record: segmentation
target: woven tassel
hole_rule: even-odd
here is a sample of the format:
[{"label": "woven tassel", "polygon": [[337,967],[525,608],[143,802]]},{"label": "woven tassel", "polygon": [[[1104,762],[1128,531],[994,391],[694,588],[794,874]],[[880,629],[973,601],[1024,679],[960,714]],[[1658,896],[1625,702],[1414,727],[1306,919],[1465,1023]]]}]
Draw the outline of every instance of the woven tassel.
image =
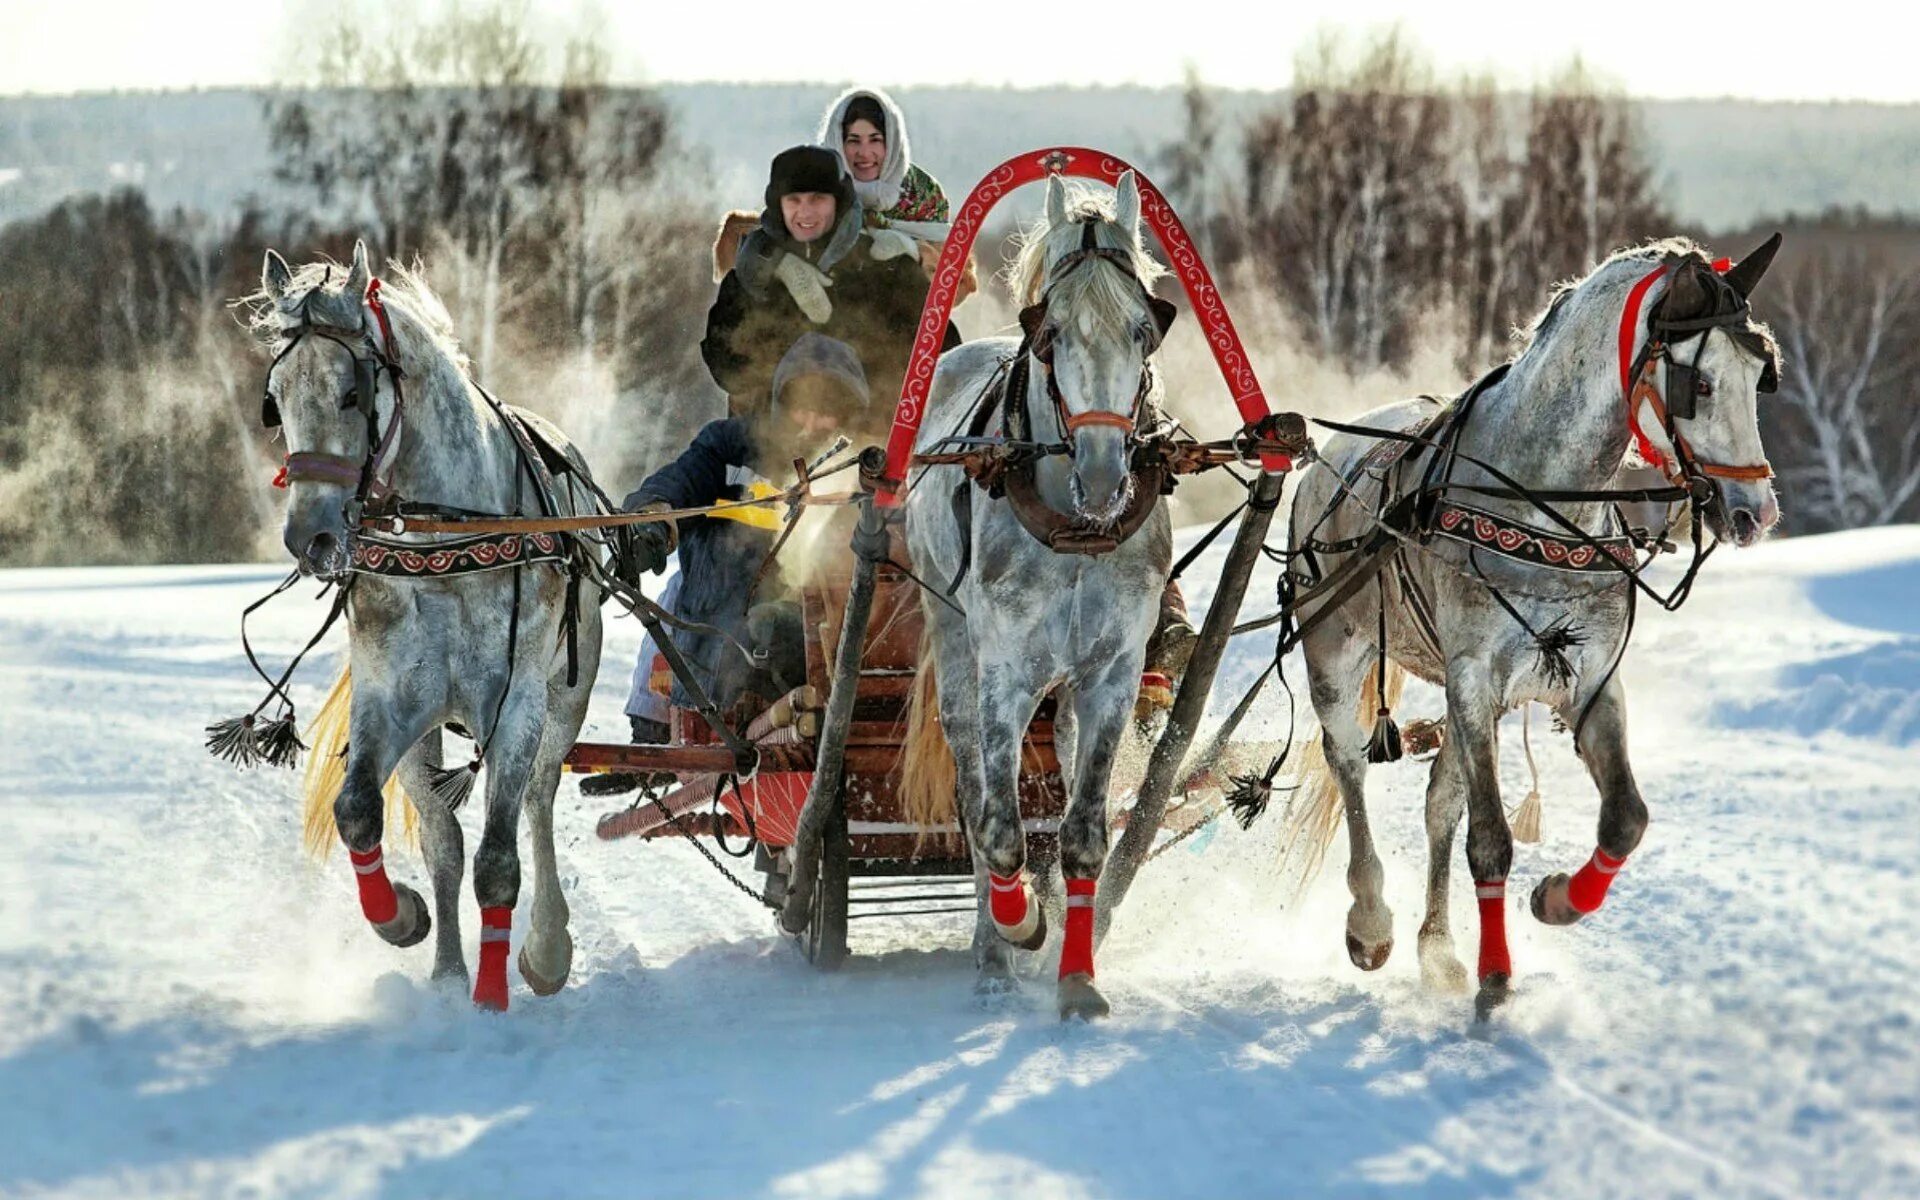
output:
[{"label": "woven tassel", "polygon": [[1510,818],[1510,828],[1513,841],[1536,845],[1541,839],[1540,825],[1542,810],[1541,795],[1537,789],[1529,792],[1521,804]]},{"label": "woven tassel", "polygon": [[1388,708],[1382,706],[1378,711],[1373,733],[1367,748],[1367,762],[1375,764],[1399,761],[1403,755],[1403,745],[1399,729]]},{"label": "woven tassel", "polygon": [[290,707],[279,718],[257,724],[254,731],[261,760],[270,766],[278,768],[292,768],[297,765],[300,753],[308,748],[298,737],[294,712]]},{"label": "woven tassel", "polygon": [[1563,618],[1535,635],[1538,663],[1541,673],[1551,686],[1567,689],[1573,681],[1574,669],[1566,652],[1587,642],[1586,634]]},{"label": "woven tassel", "polygon": [[1252,826],[1265,812],[1274,789],[1273,782],[1285,758],[1284,754],[1276,758],[1262,775],[1230,776],[1232,787],[1226,796],[1226,803],[1243,830],[1250,830]]},{"label": "woven tassel", "polygon": [[214,756],[237,766],[252,766],[261,761],[262,755],[258,738],[256,714],[251,713],[241,717],[225,719],[206,726],[206,748]]},{"label": "woven tassel", "polygon": [[474,788],[481,766],[481,760],[477,757],[466,765],[448,769],[438,769],[430,773],[430,793],[434,800],[442,805],[449,812],[457,811],[469,798]]}]

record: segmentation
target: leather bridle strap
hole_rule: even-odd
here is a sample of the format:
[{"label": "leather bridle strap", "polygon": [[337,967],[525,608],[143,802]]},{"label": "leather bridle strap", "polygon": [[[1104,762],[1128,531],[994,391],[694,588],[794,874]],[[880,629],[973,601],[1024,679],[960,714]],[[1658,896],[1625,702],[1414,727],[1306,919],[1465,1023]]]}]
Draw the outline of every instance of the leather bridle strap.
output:
[{"label": "leather bridle strap", "polygon": [[315,452],[297,452],[287,455],[285,462],[284,477],[287,483],[308,482],[354,487],[358,485],[362,476],[363,462],[345,457]]},{"label": "leather bridle strap", "polygon": [[1630,409],[1636,411],[1642,403],[1649,407],[1675,447],[1677,458],[1684,458],[1684,466],[1677,461],[1669,471],[1662,455],[1651,460],[1675,483],[1684,483],[1687,465],[1704,476],[1743,481],[1764,481],[1772,478],[1774,473],[1769,463],[1743,465],[1715,463],[1700,458],[1676,427],[1655,383],[1664,348],[1656,341],[1646,356],[1632,394]]},{"label": "leather bridle strap", "polygon": [[1137,418],[1133,413],[1123,414],[1100,410],[1066,415],[1063,423],[1068,434],[1088,426],[1102,426],[1116,428],[1130,434],[1136,430]]}]

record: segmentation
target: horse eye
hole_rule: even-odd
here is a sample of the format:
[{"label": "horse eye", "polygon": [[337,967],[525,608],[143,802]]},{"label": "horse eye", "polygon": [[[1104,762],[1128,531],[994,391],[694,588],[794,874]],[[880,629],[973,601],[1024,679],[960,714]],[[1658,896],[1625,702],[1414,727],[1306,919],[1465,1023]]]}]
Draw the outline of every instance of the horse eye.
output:
[{"label": "horse eye", "polygon": [[1713,393],[1712,382],[1702,375],[1696,377],[1694,388],[1695,395],[1699,397],[1710,397]]}]

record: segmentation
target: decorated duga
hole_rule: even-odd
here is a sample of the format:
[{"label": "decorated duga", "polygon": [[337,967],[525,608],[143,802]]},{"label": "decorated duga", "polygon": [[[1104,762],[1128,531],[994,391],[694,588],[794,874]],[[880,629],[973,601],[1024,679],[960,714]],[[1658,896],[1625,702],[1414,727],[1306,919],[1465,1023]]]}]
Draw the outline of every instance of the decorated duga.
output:
[{"label": "decorated duga", "polygon": [[[331,609],[307,649],[344,620],[347,662],[310,723],[294,711],[295,660],[269,670],[259,707],[209,728],[208,748],[237,764],[304,765],[310,845],[343,843],[364,917],[398,947],[434,938],[433,977],[471,982],[475,1004],[504,1010],[520,890],[519,823],[528,822],[534,879],[517,971],[535,995],[564,987],[573,951],[555,846],[554,794],[567,770],[598,794],[635,794],[596,824],[600,840],[686,838],[826,970],[845,961],[850,920],[948,911],[973,913],[974,988],[1002,993],[1048,962],[1062,1019],[1107,1015],[1095,954],[1139,871],[1190,833],[1230,813],[1249,825],[1290,780],[1287,820],[1329,834],[1343,818],[1350,832],[1348,952],[1362,970],[1384,964],[1395,940],[1365,806],[1365,770],[1409,750],[1391,708],[1408,671],[1445,691],[1428,794],[1429,910],[1418,936],[1423,979],[1440,990],[1466,989],[1446,913],[1459,816],[1479,906],[1478,1014],[1489,1017],[1510,987],[1505,891],[1514,835],[1495,772],[1499,716],[1538,700],[1564,721],[1602,796],[1596,848],[1588,863],[1532,889],[1532,914],[1563,926],[1597,910],[1640,839],[1648,814],[1627,760],[1621,661],[1641,597],[1674,608],[1717,543],[1752,544],[1779,516],[1758,434],[1755,396],[1777,382],[1777,353],[1749,309],[1779,236],[1734,264],[1678,240],[1622,251],[1553,297],[1517,355],[1456,398],[1420,397],[1308,435],[1309,418],[1271,409],[1209,270],[1164,194],[1127,162],[1087,147],[1046,147],[1008,158],[953,206],[865,130],[897,128],[898,112],[850,92],[833,121],[849,132],[843,158],[801,147],[775,158],[763,214],[730,219],[715,253],[722,284],[701,353],[731,396],[729,413],[617,503],[561,431],[479,386],[426,279],[401,269],[377,277],[362,245],[345,268],[267,258],[252,323],[269,355],[262,419],[285,439],[289,574],[267,600],[310,577],[332,587]],[[1008,274],[1018,327],[961,342],[950,311],[978,281],[973,246],[995,205],[1027,184],[1045,193]],[[1209,769],[1298,648],[1319,730],[1301,754],[1226,780]],[[1233,400],[1206,441],[1172,417],[1157,357],[1178,313],[1197,324]],[[627,742],[581,742],[607,611],[634,615],[646,629]],[[1167,499],[1186,476],[1228,471],[1246,494],[1179,562]],[[1203,719],[1228,640],[1278,630],[1272,664],[1218,723]],[[470,971],[459,923],[466,800],[483,813],[472,862],[480,956]],[[1229,530],[1200,627],[1188,622],[1176,579]],[[415,826],[432,904],[390,870],[385,851]],[[1240,619],[1255,563],[1282,563],[1276,609]],[[1143,778],[1118,786],[1115,755],[1135,735],[1150,741]],[[1650,560],[1684,545],[1690,562],[1662,591],[1646,577]],[[1288,474],[1300,473],[1284,535],[1270,540]],[[869,338],[904,311],[898,352]],[[680,566],[662,594],[650,585],[672,555]]]}]

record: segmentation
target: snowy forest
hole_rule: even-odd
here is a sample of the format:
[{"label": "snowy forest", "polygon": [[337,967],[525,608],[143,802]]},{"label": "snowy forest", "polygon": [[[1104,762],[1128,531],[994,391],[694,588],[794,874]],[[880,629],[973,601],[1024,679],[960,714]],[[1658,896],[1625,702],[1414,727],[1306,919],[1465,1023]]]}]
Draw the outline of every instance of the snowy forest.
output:
[{"label": "snowy forest", "polygon": [[[410,17],[403,36],[373,40],[347,20],[318,37],[302,86],[253,95],[267,175],[206,192],[238,199],[160,205],[144,192],[137,170],[121,186],[64,197],[0,225],[0,565],[250,560],[274,555],[276,443],[257,424],[264,356],[244,333],[233,302],[256,287],[262,251],[344,258],[361,236],[381,259],[421,260],[450,309],[480,379],[502,397],[549,414],[590,450],[595,470],[616,494],[723,407],[696,351],[712,289],[708,244],[720,213],[758,200],[657,89],[613,85],[590,36],[549,52],[510,2]],[[1787,363],[1779,395],[1762,403],[1763,430],[1781,483],[1785,535],[1920,520],[1920,359],[1920,221],[1889,206],[1857,203],[1841,178],[1822,206],[1706,227],[1679,208],[1645,108],[1572,64],[1527,93],[1436,73],[1416,44],[1390,33],[1324,37],[1301,49],[1288,93],[1223,95],[1191,76],[1166,134],[1128,152],[1165,188],[1200,240],[1276,404],[1312,412],[1349,411],[1405,393],[1453,391],[1508,355],[1513,331],[1544,305],[1551,288],[1621,245],[1679,232],[1736,255],[1781,227],[1788,246],[1759,310],[1777,331]],[[1190,408],[1227,420],[1204,350],[1187,323],[1169,350],[1170,382]],[[988,288],[959,314],[969,338],[1004,328],[1012,310]],[[1039,111],[1026,129],[1002,129],[1005,153],[1079,136]],[[916,156],[959,198],[972,179],[945,164],[937,137],[915,135]],[[26,121],[0,126],[0,192],[26,185],[7,151]],[[983,250],[982,275],[999,268],[1005,237]]]}]

